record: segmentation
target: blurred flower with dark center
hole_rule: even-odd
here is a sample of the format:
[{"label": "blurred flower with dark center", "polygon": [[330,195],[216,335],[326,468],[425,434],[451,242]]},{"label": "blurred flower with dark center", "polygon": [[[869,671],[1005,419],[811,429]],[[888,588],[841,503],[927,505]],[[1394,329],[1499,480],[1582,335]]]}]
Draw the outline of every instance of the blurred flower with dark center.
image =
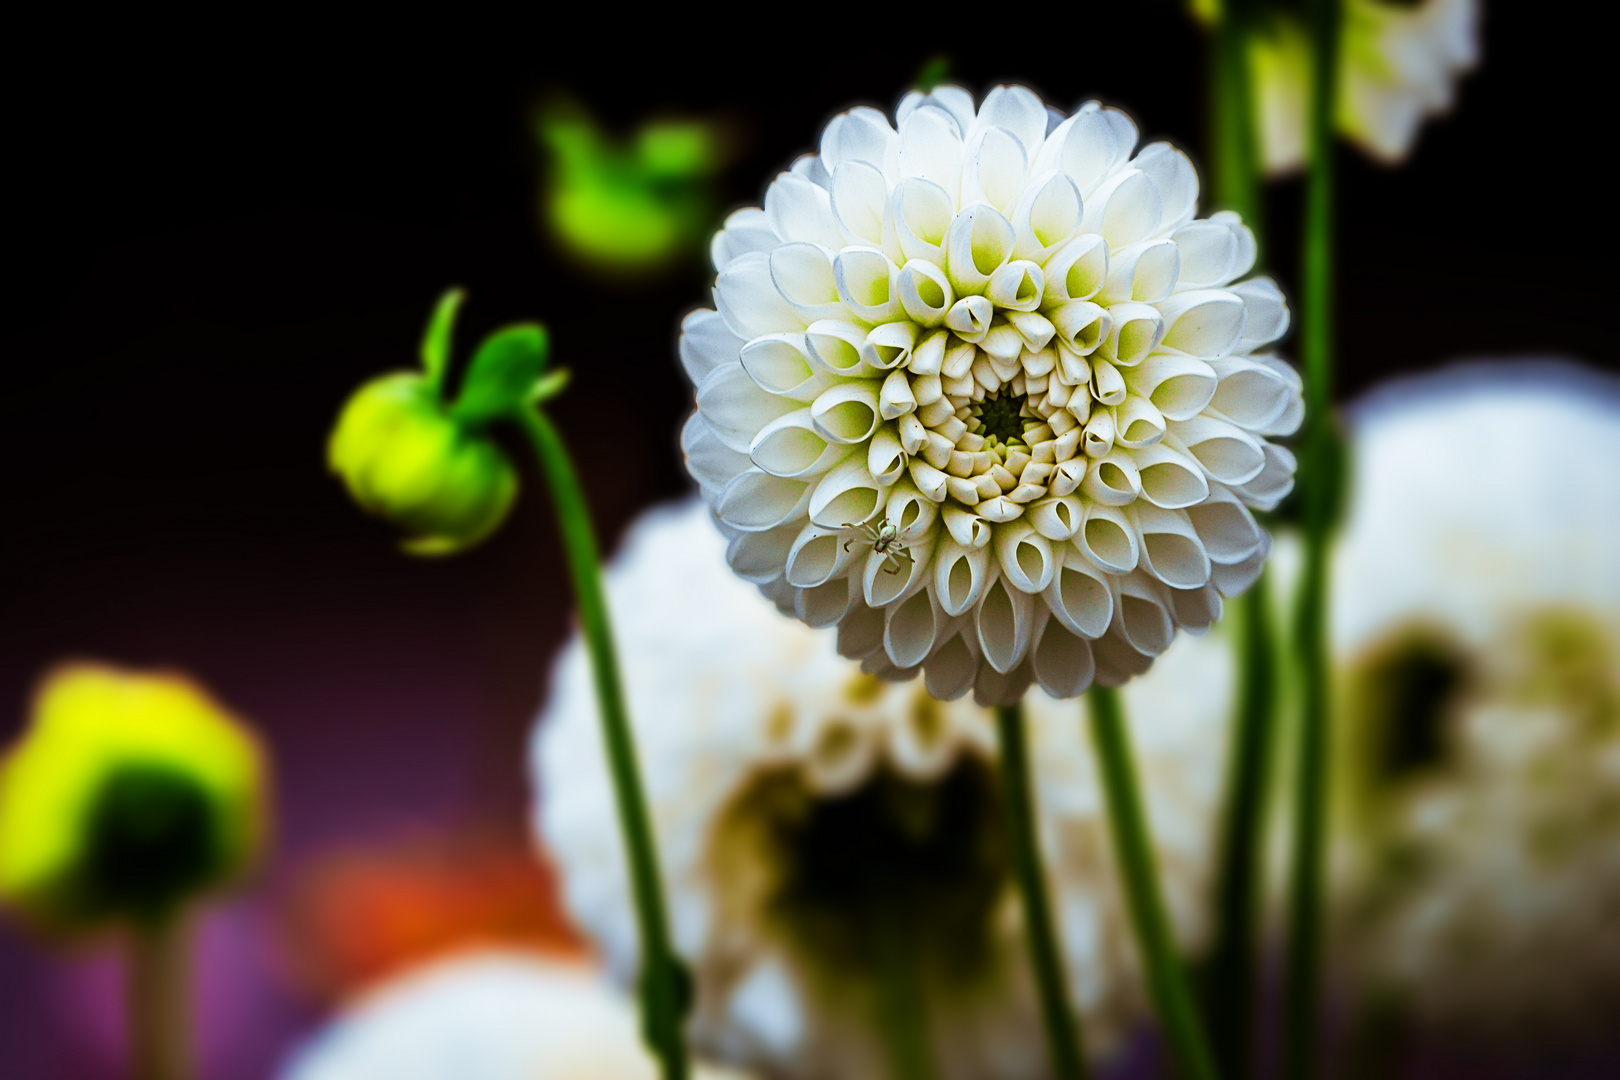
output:
[{"label": "blurred flower with dark center", "polygon": [[596,269],[617,275],[650,273],[665,269],[683,259],[697,257],[720,209],[714,181],[734,153],[728,126],[709,120],[671,119],[648,121],[627,140],[617,140],[577,103],[561,100],[544,107],[536,124],[547,158],[541,210],[548,229],[565,254]]},{"label": "blurred flower with dark center", "polygon": [[[724,543],[700,503],[655,511],[634,528],[608,577],[629,696],[661,847],[676,942],[695,978],[694,1045],[720,1059],[786,1078],[893,1075],[895,1042],[910,1040],[912,1060],[931,1060],[942,1078],[1047,1076],[1049,1068],[1023,940],[1022,917],[1004,832],[992,716],[966,701],[938,703],[920,685],[884,683],[837,654],[831,637],[786,619],[725,566]],[[1145,1015],[1141,979],[1114,868],[1098,776],[1072,707],[1034,692],[1028,698],[1040,836],[1063,940],[1062,962],[1094,1053],[1104,1055]],[[1150,677],[1127,687],[1165,892],[1183,946],[1200,941],[1225,745],[1225,706],[1233,674],[1223,643],[1195,638],[1176,643]],[[583,650],[576,639],[560,659],[533,745],[537,824],[558,867],[569,907],[624,982],[637,971],[637,939]]]},{"label": "blurred flower with dark center", "polygon": [[268,827],[266,765],[255,735],[192,681],[178,674],[134,672],[78,662],[58,667],[40,684],[29,729],[0,763],[0,903],[14,907],[29,924],[69,938],[106,930],[118,932],[125,946],[130,1072],[138,1080],[190,1080],[191,1067],[191,916],[202,901],[243,877],[260,855]]},{"label": "blurred flower with dark center", "polygon": [[[655,1080],[656,1062],[641,1045],[633,1006],[588,968],[519,950],[461,953],[406,972],[367,995],[300,1049],[279,1076],[287,1080]],[[745,1080],[740,1075],[698,1064],[693,1080]]]},{"label": "blurred flower with dark center", "polygon": [[[1553,362],[1469,367],[1392,384],[1351,413],[1352,492],[1334,563],[1335,646],[1340,672],[1345,874],[1339,884],[1342,957],[1356,974],[1371,1009],[1459,1045],[1547,1046],[1608,1030],[1608,1003],[1620,986],[1620,686],[1620,561],[1614,557],[1620,494],[1611,469],[1620,456],[1620,382]],[[1285,565],[1292,545],[1278,545]]]},{"label": "blurred flower with dark center", "polygon": [[43,929],[71,932],[164,918],[193,899],[235,881],[254,863],[263,845],[267,825],[265,764],[254,735],[195,684],[178,674],[140,674],[92,664],[69,664],[56,669],[40,685],[29,730],[0,763],[0,899]]}]

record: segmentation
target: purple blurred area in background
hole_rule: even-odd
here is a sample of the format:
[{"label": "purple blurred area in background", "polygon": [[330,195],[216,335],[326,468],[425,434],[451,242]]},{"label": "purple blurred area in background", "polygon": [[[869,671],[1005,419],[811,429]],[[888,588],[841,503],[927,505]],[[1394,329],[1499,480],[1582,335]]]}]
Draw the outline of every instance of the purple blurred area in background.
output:
[{"label": "purple blurred area in background", "polygon": [[[560,87],[624,130],[653,113],[725,114],[745,141],[721,182],[727,207],[751,202],[836,105],[862,99],[888,107],[936,51],[864,33],[832,63],[711,37],[572,48],[540,11],[527,25],[473,22],[410,49],[294,28],[266,29],[252,58],[222,44],[197,52],[178,31],[39,34],[28,45],[49,84],[18,64],[3,77],[10,189],[0,439],[7,503],[0,558],[0,746],[15,738],[38,672],[66,656],[190,670],[263,732],[273,756],[276,796],[274,857],[249,890],[207,917],[199,963],[202,1071],[210,1080],[262,1079],[328,1007],[289,970],[285,899],[324,855],[389,846],[424,831],[492,836],[510,852],[527,847],[523,749],[553,653],[570,627],[567,589],[544,491],[528,480],[515,519],[484,548],[444,562],[405,559],[384,527],[359,515],[323,465],[325,437],[342,400],[364,377],[410,364],[432,299],[451,283],[469,288],[461,348],[505,321],[541,318],[575,380],[556,416],[577,451],[601,534],[609,545],[638,510],[686,489],[675,438],[690,401],[672,354],[678,317],[703,298],[713,274],[697,259],[659,280],[624,288],[578,275],[552,257],[537,228],[533,104]],[[1455,357],[1530,352],[1587,357],[1613,368],[1609,255],[1558,183],[1596,184],[1576,163],[1592,122],[1600,37],[1505,7],[1487,12],[1483,68],[1464,83],[1455,115],[1428,128],[1408,169],[1391,173],[1344,152],[1340,396]],[[1203,40],[1179,12],[1153,7],[1111,14],[1110,46],[1071,56],[953,54],[952,78],[980,91],[1000,80],[1026,81],[1058,103],[1098,96],[1126,105],[1152,136],[1201,148]],[[0,922],[0,1071],[7,1080],[107,1080],[122,1075],[118,967],[105,955],[61,960]],[[1270,267],[1291,283],[1300,187],[1290,182],[1268,199]]]}]

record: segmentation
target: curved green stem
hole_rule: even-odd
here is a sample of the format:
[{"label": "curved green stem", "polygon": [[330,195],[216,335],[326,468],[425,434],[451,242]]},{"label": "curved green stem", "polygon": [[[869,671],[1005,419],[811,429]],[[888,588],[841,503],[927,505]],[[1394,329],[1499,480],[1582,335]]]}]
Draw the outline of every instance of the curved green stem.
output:
[{"label": "curved green stem", "polygon": [[1059,1080],[1081,1080],[1088,1075],[1079,1023],[1071,1002],[1052,915],[1035,822],[1022,705],[1016,704],[996,708],[1000,748],[1000,766],[1007,834],[1022,897],[1027,940],[1053,1068]]},{"label": "curved green stem", "polygon": [[1328,798],[1329,672],[1326,635],[1328,546],[1337,485],[1334,434],[1331,421],[1334,159],[1333,130],[1336,102],[1341,0],[1311,0],[1307,10],[1313,74],[1308,127],[1309,174],[1307,183],[1301,293],[1302,352],[1308,421],[1303,456],[1305,556],[1298,612],[1297,636],[1304,693],[1295,791],[1296,817],[1288,905],[1289,947],[1285,981],[1285,1035],[1283,1065],[1286,1080],[1305,1080],[1313,1073],[1319,1009],[1322,924],[1322,885]]},{"label": "curved green stem", "polygon": [[174,910],[138,923],[131,928],[126,986],[129,1027],[131,1075],[136,1080],[190,1080],[194,1074],[190,1051],[189,926],[183,912]]},{"label": "curved green stem", "polygon": [[1187,1080],[1215,1080],[1218,1074],[1196,1007],[1188,978],[1177,950],[1159,885],[1149,837],[1149,829],[1137,784],[1129,738],[1117,690],[1095,685],[1089,695],[1091,731],[1109,813],[1109,824],[1122,885],[1152,999],[1179,1072]]},{"label": "curved green stem", "polygon": [[587,503],[561,435],[541,412],[526,408],[517,417],[531,443],[552,492],[600,705],[604,740],[615,789],[620,826],[623,831],[637,913],[643,966],[640,986],[644,1031],[649,1045],[660,1060],[664,1080],[684,1080],[690,1074],[682,1030],[690,993],[687,975],[672,947],[656,848],[620,678],[601,578],[600,562]]}]

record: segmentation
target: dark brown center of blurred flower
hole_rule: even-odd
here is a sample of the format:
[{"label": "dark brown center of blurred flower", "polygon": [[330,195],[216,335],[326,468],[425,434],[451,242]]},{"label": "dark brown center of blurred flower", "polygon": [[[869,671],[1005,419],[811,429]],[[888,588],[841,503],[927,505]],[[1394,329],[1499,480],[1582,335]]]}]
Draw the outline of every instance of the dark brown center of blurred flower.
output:
[{"label": "dark brown center of blurred flower", "polygon": [[721,906],[786,945],[832,1001],[861,1006],[864,988],[878,994],[880,957],[908,956],[933,993],[981,987],[995,965],[993,926],[998,908],[1010,896],[1010,871],[1003,844],[997,784],[990,764],[965,754],[945,775],[927,782],[901,777],[882,767],[852,792],[834,797],[808,791],[793,766],[764,772],[727,809],[716,837],[717,879],[729,888]]}]

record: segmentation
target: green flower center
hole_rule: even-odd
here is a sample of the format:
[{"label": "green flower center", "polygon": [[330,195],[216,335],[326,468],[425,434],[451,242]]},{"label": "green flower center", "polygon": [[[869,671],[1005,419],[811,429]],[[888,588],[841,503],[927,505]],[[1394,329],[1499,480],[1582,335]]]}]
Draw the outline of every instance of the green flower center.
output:
[{"label": "green flower center", "polygon": [[144,916],[159,916],[187,897],[210,884],[221,871],[222,855],[216,835],[216,821],[208,796],[194,780],[173,769],[157,765],[133,764],[119,769],[107,778],[88,815],[82,903],[98,913]]},{"label": "green flower center", "polygon": [[986,397],[984,401],[970,406],[971,420],[968,425],[969,430],[984,437],[988,443],[1022,443],[1025,427],[1026,396],[1001,392]]}]

